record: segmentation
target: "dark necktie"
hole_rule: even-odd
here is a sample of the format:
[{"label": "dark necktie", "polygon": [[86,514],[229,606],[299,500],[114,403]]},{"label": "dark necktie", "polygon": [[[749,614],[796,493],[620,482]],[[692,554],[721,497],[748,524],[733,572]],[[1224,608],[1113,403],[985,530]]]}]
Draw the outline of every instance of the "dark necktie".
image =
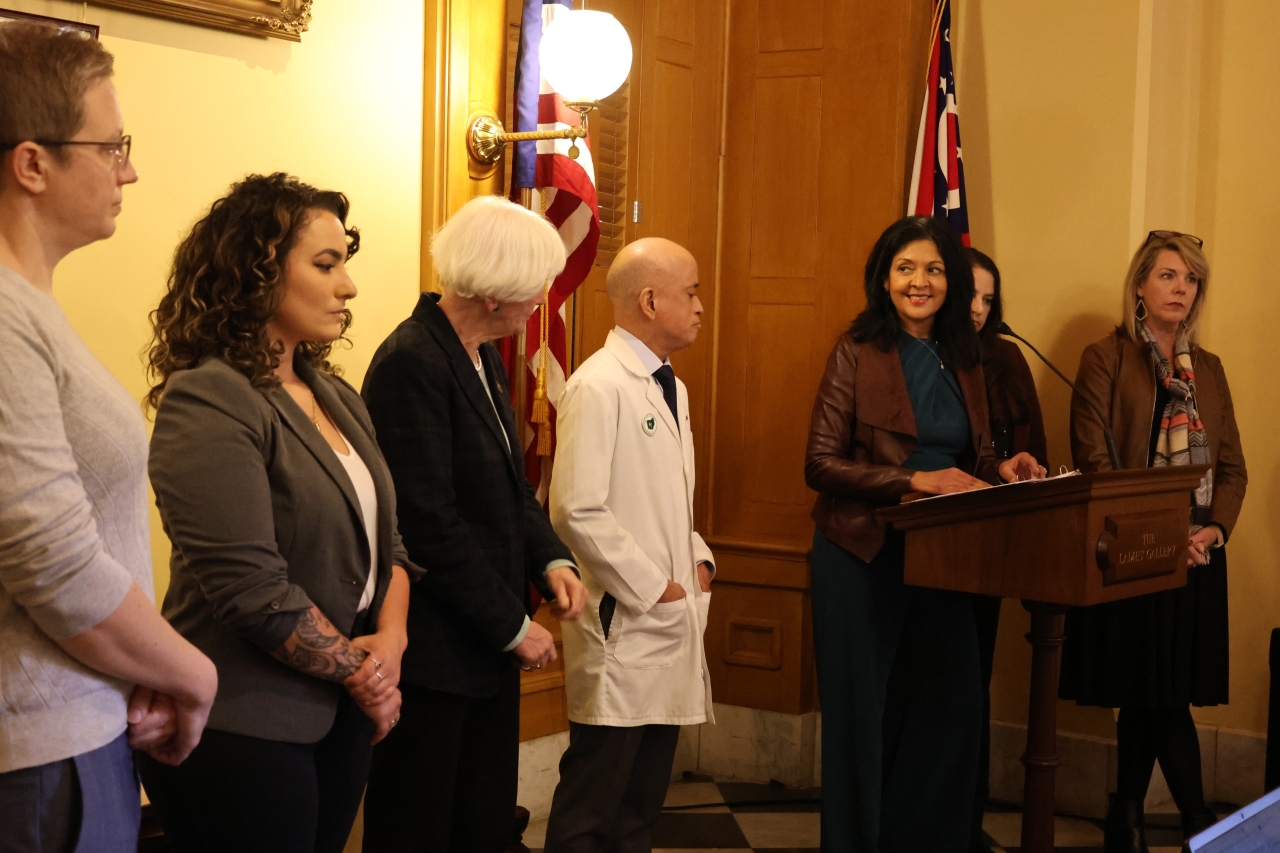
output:
[{"label": "dark necktie", "polygon": [[678,402],[675,377],[672,367],[668,364],[662,364],[652,375],[662,387],[664,399],[668,406],[677,424],[679,425]]}]

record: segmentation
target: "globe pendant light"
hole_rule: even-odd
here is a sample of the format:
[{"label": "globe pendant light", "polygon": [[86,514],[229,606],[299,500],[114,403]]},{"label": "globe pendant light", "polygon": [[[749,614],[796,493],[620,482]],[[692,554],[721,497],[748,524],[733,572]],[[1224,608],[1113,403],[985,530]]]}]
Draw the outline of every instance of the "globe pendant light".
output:
[{"label": "globe pendant light", "polygon": [[558,14],[542,35],[539,50],[541,74],[567,104],[598,102],[615,92],[625,81],[629,73],[633,57],[631,41],[625,29],[614,16],[601,11],[577,10]]}]

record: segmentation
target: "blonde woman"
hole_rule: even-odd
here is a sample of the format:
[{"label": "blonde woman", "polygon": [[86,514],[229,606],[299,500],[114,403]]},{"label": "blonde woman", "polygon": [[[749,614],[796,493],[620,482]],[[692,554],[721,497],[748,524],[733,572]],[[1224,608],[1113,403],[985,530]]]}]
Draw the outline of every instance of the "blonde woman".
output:
[{"label": "blonde woman", "polygon": [[[1209,270],[1200,238],[1171,231],[1152,231],[1134,256],[1125,280],[1120,327],[1084,351],[1077,380],[1080,393],[1072,401],[1071,435],[1074,463],[1084,472],[1110,470],[1103,426],[1113,429],[1122,465],[1127,468],[1210,464],[1192,505],[1188,583],[1182,588],[1075,611],[1069,615],[1060,694],[1081,704],[1117,708],[1118,784],[1106,822],[1106,851],[1144,851],[1142,804],[1157,759],[1182,814],[1183,833],[1188,837],[1215,822],[1203,798],[1198,738],[1189,708],[1228,702],[1228,652],[1226,542],[1235,524],[1245,493],[1247,476],[1228,383],[1220,359],[1197,344],[1197,330],[1207,297]],[[1108,415],[1108,423],[1100,422],[1095,407]]]}]

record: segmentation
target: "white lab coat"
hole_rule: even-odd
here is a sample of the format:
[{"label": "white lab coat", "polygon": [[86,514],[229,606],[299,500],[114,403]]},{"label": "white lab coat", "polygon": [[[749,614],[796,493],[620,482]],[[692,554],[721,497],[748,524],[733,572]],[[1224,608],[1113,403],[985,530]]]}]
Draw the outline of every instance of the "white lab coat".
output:
[{"label": "white lab coat", "polygon": [[[557,409],[558,443],[550,489],[550,516],[557,534],[575,552],[589,599],[580,621],[562,623],[569,719],[577,723],[626,727],[650,724],[689,725],[712,720],[711,687],[703,644],[710,594],[701,592],[695,568],[698,561],[712,562],[712,553],[693,527],[694,455],[686,387],[677,379],[680,424],[673,418],[659,385],[627,342],[611,331],[603,348],[586,360],[568,381]],[[602,627],[599,607],[605,591],[618,600],[607,640]],[[688,592],[681,601],[657,604],[671,578]]]}]

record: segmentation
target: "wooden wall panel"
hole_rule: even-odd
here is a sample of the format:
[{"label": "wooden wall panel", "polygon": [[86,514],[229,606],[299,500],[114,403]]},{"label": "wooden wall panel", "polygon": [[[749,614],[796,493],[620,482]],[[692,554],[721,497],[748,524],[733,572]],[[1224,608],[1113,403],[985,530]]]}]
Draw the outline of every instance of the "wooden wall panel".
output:
[{"label": "wooden wall panel", "polygon": [[807,365],[812,361],[813,341],[810,333],[815,323],[813,305],[755,304],[749,307],[747,335],[754,344],[747,358],[747,397],[762,403],[749,411],[744,423],[744,443],[751,447],[774,448],[774,452],[753,454],[747,461],[743,497],[749,512],[757,522],[757,533],[769,537],[768,527],[776,518],[775,506],[792,506],[806,503],[809,497],[802,478],[803,449],[807,440],[807,421],[804,411],[786,406],[771,405],[769,401],[786,400],[795,382],[796,365]]},{"label": "wooden wall panel", "polygon": [[750,195],[753,203],[749,239],[752,279],[784,277],[812,278],[817,272],[819,229],[819,165],[822,107],[822,79],[818,77],[781,77],[759,79],[755,87],[753,117],[757,125],[752,148]]},{"label": "wooden wall panel", "polygon": [[712,607],[713,616],[705,637],[708,662],[711,666],[713,695],[718,702],[796,714],[804,713],[815,708],[815,687],[811,637],[811,610],[807,588],[806,554],[797,548],[789,553],[776,551],[763,557],[748,543],[721,541],[716,544],[717,578],[713,588]]},{"label": "wooden wall panel", "polygon": [[[809,515],[814,497],[803,485],[803,454],[816,386],[833,342],[863,305],[861,274],[865,258],[881,230],[902,214],[906,165],[922,94],[931,0],[883,0],[873,3],[731,0],[727,63],[720,284],[719,293],[710,542],[720,561],[707,643],[717,701],[795,713],[813,709],[816,699],[813,687],[807,556],[813,528]],[[761,666],[765,660],[782,662],[775,670]]]},{"label": "wooden wall panel", "polygon": [[696,5],[688,0],[661,0],[653,4],[657,17],[657,27],[656,31],[658,36],[691,45],[695,44],[696,16]]},{"label": "wooden wall panel", "polygon": [[690,185],[695,127],[693,110],[694,72],[690,66],[658,60],[655,65],[651,81],[652,89],[643,91],[642,97],[651,110],[645,127],[649,132],[641,137],[642,158],[639,164],[641,194],[646,200],[648,218],[645,231],[687,245],[690,239],[690,198],[696,190]]},{"label": "wooden wall panel", "polygon": [[759,0],[758,7],[759,22],[758,29],[759,35],[758,40],[760,53],[819,49],[823,47],[824,28],[823,24],[824,10],[824,0],[810,0],[806,3],[793,0]]}]

